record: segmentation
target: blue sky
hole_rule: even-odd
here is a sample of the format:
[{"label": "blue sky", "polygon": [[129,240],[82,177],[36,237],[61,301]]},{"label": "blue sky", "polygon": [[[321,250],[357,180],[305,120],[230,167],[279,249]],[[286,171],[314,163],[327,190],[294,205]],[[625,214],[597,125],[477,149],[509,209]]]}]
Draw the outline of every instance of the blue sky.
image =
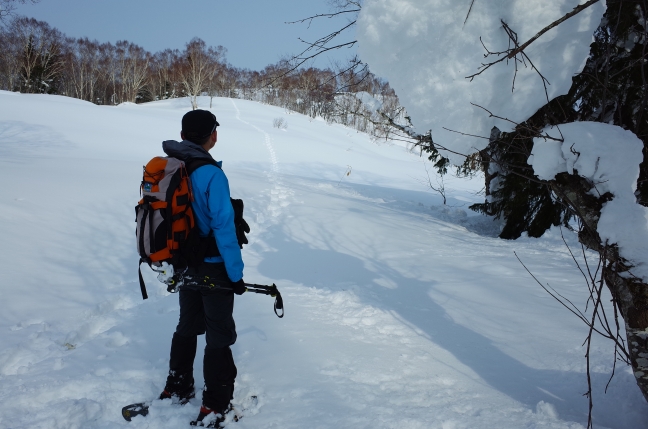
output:
[{"label": "blue sky", "polygon": [[[285,21],[292,21],[329,10],[327,0],[42,0],[37,4],[18,5],[17,13],[45,21],[70,37],[87,37],[101,42],[127,40],[137,44],[152,52],[168,48],[182,48],[192,37],[200,37],[209,45],[222,45],[228,49],[227,59],[234,66],[259,70],[269,64],[276,63],[281,57],[298,52],[303,48],[297,37],[311,41],[346,22],[346,18],[315,20],[309,29],[307,24],[287,25]],[[355,48],[340,51],[313,64],[319,67],[328,67],[331,60],[342,60],[353,55]]]}]

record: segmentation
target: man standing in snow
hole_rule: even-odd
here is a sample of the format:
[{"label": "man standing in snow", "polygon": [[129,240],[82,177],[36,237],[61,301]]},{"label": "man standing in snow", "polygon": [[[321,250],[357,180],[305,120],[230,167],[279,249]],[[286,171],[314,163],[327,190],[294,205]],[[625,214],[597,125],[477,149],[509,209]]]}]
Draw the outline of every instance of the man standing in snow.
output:
[{"label": "man standing in snow", "polygon": [[[163,149],[166,154],[184,161],[190,172],[190,179],[194,197],[192,208],[201,237],[209,243],[209,250],[203,264],[195,268],[189,268],[184,276],[184,282],[179,291],[180,315],[178,324],[172,340],[168,378],[160,399],[176,397],[183,403],[194,397],[193,365],[197,347],[197,335],[206,334],[203,371],[205,385],[200,414],[197,421],[191,423],[202,425],[202,420],[211,413],[221,414],[215,427],[222,421],[232,399],[237,372],[230,347],[237,339],[233,316],[234,294],[241,294],[245,292],[243,277],[243,262],[235,225],[235,215],[231,201],[228,180],[221,168],[221,163],[214,160],[208,152],[216,145],[218,121],[211,112],[203,110],[193,110],[184,115],[182,121],[181,142],[171,140],[163,142]],[[227,285],[232,291],[215,288],[214,285]],[[202,165],[194,170],[190,166],[198,162]]]}]

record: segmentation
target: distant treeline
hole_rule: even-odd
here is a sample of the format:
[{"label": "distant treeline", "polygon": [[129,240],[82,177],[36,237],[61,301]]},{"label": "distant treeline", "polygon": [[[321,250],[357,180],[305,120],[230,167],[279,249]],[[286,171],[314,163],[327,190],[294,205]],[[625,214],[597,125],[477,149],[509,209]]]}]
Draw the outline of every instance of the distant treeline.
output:
[{"label": "distant treeline", "polygon": [[[102,43],[86,38],[71,38],[44,22],[24,17],[16,17],[4,27],[0,27],[0,89],[30,93],[60,94],[104,105],[115,105],[125,102],[139,103],[179,97],[191,97],[195,107],[196,97],[200,95],[219,96],[248,99],[278,106],[315,117],[319,116],[331,121],[353,126],[362,131],[372,131],[381,116],[375,106],[365,106],[366,92],[376,100],[381,109],[390,109],[390,117],[394,116],[394,109],[400,109],[396,95],[387,82],[376,77],[367,70],[359,73],[356,67],[341,66],[336,69],[303,68],[292,70],[290,61],[281,61],[260,71],[237,68],[226,62],[226,49],[222,46],[207,46],[203,40],[196,38],[187,43],[184,50],[168,49],[153,54],[132,42]],[[354,97],[361,92],[363,97]]]}]

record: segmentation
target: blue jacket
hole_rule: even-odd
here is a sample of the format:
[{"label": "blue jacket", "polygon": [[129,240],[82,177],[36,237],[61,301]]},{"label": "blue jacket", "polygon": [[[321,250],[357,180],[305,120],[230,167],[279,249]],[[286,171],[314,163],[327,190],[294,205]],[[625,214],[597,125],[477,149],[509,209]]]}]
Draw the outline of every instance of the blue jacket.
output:
[{"label": "blue jacket", "polygon": [[[234,224],[234,211],[231,204],[228,180],[222,169],[212,165],[205,165],[196,169],[190,176],[194,197],[192,205],[195,217],[201,236],[206,237],[212,230],[221,256],[205,258],[205,262],[215,263],[224,262],[226,270],[231,281],[235,282],[243,278],[243,270],[244,266]],[[184,161],[196,158],[203,158],[213,160],[210,154],[197,144],[186,140],[179,142],[170,140],[163,142],[163,149],[166,154]],[[219,167],[222,162],[218,162]]]}]

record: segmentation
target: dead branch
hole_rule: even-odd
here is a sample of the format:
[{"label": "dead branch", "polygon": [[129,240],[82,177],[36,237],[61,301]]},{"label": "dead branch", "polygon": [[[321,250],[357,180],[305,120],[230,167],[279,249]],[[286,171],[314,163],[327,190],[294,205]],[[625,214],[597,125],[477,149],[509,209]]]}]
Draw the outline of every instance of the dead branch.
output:
[{"label": "dead branch", "polygon": [[438,193],[442,196],[444,205],[447,205],[447,200],[446,195],[445,184],[443,179],[443,175],[441,175],[441,180],[439,183],[439,179],[437,176],[437,188],[433,185],[431,180],[429,170],[424,161],[424,168],[426,172],[427,178],[427,186],[434,191]]},{"label": "dead branch", "polygon": [[[591,376],[591,348],[593,333],[596,333],[614,342],[615,346],[613,364],[613,370],[605,389],[606,391],[615,373],[617,359],[629,364],[630,358],[625,342],[622,337],[616,302],[613,298],[615,329],[611,327],[606,314],[602,299],[602,293],[605,286],[607,263],[610,259],[608,253],[610,247],[607,242],[599,255],[599,260],[595,272],[591,270],[585,252],[583,256],[587,273],[583,269],[568,245],[561,228],[561,234],[563,241],[576,265],[583,276],[588,287],[590,296],[587,300],[585,312],[587,311],[589,300],[593,303],[592,312],[589,318],[568,299],[563,296],[550,286],[542,284],[521,260],[515,251],[514,254],[527,272],[544,290],[560,304],[586,324],[588,328],[588,333],[583,344],[586,348],[586,376],[589,390],[584,394],[588,399],[589,410],[588,415],[588,428],[592,428],[593,392]],[[597,327],[597,320],[600,327]]]},{"label": "dead branch", "polygon": [[570,18],[581,12],[592,5],[598,2],[600,0],[591,0],[581,5],[577,6],[570,12],[565,15],[559,19],[553,22],[544,28],[534,36],[526,42],[521,45],[514,50],[508,55],[508,60],[514,57],[528,47],[532,43],[548,31]]},{"label": "dead branch", "polygon": [[[547,86],[549,82],[535,66],[531,60],[524,51],[525,49],[544,34],[559,25],[563,22],[581,12],[600,0],[590,0],[585,3],[576,7],[570,12],[545,27],[533,37],[521,44],[518,43],[517,37],[517,33],[511,29],[507,23],[501,20],[502,26],[506,33],[509,39],[509,47],[505,51],[497,52],[491,52],[484,44],[480,37],[480,41],[486,51],[485,58],[492,56],[500,56],[498,59],[489,63],[482,63],[478,72],[466,77],[472,81],[475,77],[480,75],[491,67],[503,61],[513,60],[515,68],[512,87],[513,92],[518,70],[518,63],[522,63],[526,68],[526,62],[537,72],[541,79],[543,84],[547,101],[549,101]],[[464,26],[467,20],[474,3],[473,0],[465,20]]]},{"label": "dead branch", "polygon": [[[539,134],[534,130],[530,128],[522,126],[522,124],[517,123],[507,118],[499,116],[494,114],[489,110],[484,107],[477,104],[471,102],[470,104],[474,106],[482,109],[488,113],[490,117],[494,117],[494,118],[509,122],[516,125],[516,127],[520,127],[528,131],[532,134],[536,134],[535,137],[538,138],[542,138],[546,140],[551,140],[555,141],[564,142],[564,137],[560,139],[550,136],[547,133],[543,134]],[[561,135],[562,136],[561,130],[557,127]]]},{"label": "dead branch", "polygon": [[474,4],[475,0],[472,0],[468,11],[466,17],[464,21],[463,25],[464,27],[468,19]]},{"label": "dead branch", "polygon": [[[520,47],[517,38],[517,34],[505,21],[501,20],[502,26],[509,39],[509,45],[506,50],[498,52],[491,52],[485,45],[480,36],[480,41],[486,52],[484,58],[494,55],[504,55],[496,60],[489,63],[482,63],[475,74],[466,77],[466,79],[472,80],[493,66],[506,60],[512,59],[515,66],[514,76],[512,84],[512,91],[514,91],[514,86],[518,71],[518,63],[522,63],[526,67],[527,67],[526,63],[528,62],[532,70],[536,71],[542,81],[547,101],[549,101],[547,86],[551,84],[550,83],[535,66],[531,60],[524,51],[519,49]],[[515,55],[511,56],[511,52],[517,52]]]},{"label": "dead branch", "polygon": [[340,29],[320,38],[313,42],[307,42],[300,38],[298,39],[308,47],[298,54],[293,56],[290,60],[292,64],[286,71],[276,76],[267,83],[266,87],[271,86],[275,82],[289,75],[308,61],[326,52],[343,48],[349,48],[356,44],[358,40],[355,40],[331,46],[326,45],[341,34],[341,33],[355,25],[356,21],[354,20]]},{"label": "dead branch", "polygon": [[466,133],[454,130],[444,127],[441,128],[444,129],[444,130],[462,135],[467,136],[489,140],[490,140],[489,137],[480,136]]},{"label": "dead branch", "polygon": [[355,9],[351,10],[345,10],[331,13],[317,14],[309,17],[294,21],[286,22],[284,24],[294,24],[303,23],[309,20],[309,27],[313,20],[319,18],[332,18],[343,14],[350,13],[355,13],[360,12],[360,9]]}]

